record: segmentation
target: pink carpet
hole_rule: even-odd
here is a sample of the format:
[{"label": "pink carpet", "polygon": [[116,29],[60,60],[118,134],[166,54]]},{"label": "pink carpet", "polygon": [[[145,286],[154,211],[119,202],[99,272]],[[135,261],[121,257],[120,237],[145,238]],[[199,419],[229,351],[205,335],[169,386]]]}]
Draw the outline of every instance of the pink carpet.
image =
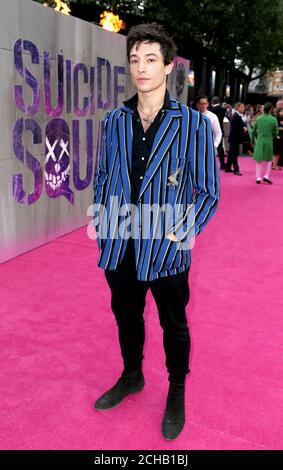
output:
[{"label": "pink carpet", "polygon": [[274,186],[255,185],[254,164],[251,159],[241,158],[242,177],[221,173],[222,189],[220,208],[203,234],[197,239],[190,276],[191,296],[188,313],[192,339],[191,373],[188,378],[186,403],[187,423],[185,430],[175,442],[169,443],[162,438],[160,428],[167,392],[167,374],[165,370],[162,337],[154,301],[149,293],[145,313],[147,328],[144,367],[146,386],[142,393],[128,397],[118,408],[104,412],[94,411],[92,407],[95,399],[117,380],[122,368],[114,318],[110,309],[110,298],[103,271],[96,266],[98,252],[96,242],[89,240],[83,228],[23,255],[0,266],[1,324],[0,334],[1,350],[0,379],[1,408],[0,413],[0,449],[183,449],[281,449],[283,439],[283,372],[283,312],[282,289],[283,255],[283,172],[272,171]]}]

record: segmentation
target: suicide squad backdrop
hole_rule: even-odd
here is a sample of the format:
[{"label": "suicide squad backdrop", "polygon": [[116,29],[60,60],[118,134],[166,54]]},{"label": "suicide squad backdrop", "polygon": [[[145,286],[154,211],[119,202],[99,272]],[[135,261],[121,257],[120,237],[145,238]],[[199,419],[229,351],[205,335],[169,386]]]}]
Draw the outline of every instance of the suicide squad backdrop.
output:
[{"label": "suicide squad backdrop", "polygon": [[[126,57],[126,38],[120,34],[108,32],[97,26],[47,8],[29,0],[11,0],[2,4],[0,22],[0,263],[17,255],[84,225],[90,220],[87,211],[92,202],[92,181],[101,147],[105,111],[117,106],[134,92],[130,82]],[[182,102],[186,102],[189,61],[177,57],[174,70],[168,84],[169,91]]]}]

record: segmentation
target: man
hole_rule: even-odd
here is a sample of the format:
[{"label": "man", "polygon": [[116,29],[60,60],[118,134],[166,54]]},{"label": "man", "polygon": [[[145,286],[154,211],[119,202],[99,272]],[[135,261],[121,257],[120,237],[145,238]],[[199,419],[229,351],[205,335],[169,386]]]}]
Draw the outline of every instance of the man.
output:
[{"label": "man", "polygon": [[215,114],[208,110],[208,106],[209,104],[207,96],[203,95],[197,98],[197,107],[200,112],[210,119],[213,137],[213,140],[215,149],[216,151],[222,139],[222,133],[220,125],[218,118]]},{"label": "man", "polygon": [[[190,339],[185,309],[189,299],[188,277],[190,262],[190,239],[202,230],[215,211],[219,196],[219,181],[209,120],[171,98],[166,90],[166,80],[173,67],[175,45],[159,24],[140,24],[130,30],[127,40],[127,52],[132,80],[138,93],[123,105],[109,113],[106,118],[104,147],[94,181],[95,222],[100,250],[98,265],[105,269],[106,279],[111,291],[111,306],[116,319],[124,369],[117,383],[94,403],[97,410],[109,409],[117,405],[129,394],[142,390],[144,383],[142,364],[145,332],[143,315],[147,290],[151,290],[158,309],[170,382],[162,428],[163,437],[171,441],[179,435],[185,425],[185,378],[189,371]],[[160,206],[175,209],[166,222],[168,210],[164,213]],[[154,205],[155,215],[150,211]],[[192,219],[191,207],[195,211]]]},{"label": "man", "polygon": [[279,112],[282,108],[283,110],[283,101],[282,99],[278,99],[280,100],[277,100],[276,105],[276,110]]},{"label": "man", "polygon": [[[235,111],[231,119],[230,126],[230,132],[229,136],[228,141],[230,145],[228,154],[228,158],[226,168],[226,172],[234,173],[235,175],[240,176],[242,175],[239,170],[238,158],[239,152],[239,147],[244,139],[244,135],[247,131],[247,127],[245,127],[244,116],[245,104],[241,102],[237,102],[235,106]],[[233,166],[233,172],[232,169],[232,164]]]},{"label": "man", "polygon": [[[211,112],[214,113],[217,117],[219,122],[222,135],[223,137],[224,135],[224,131],[223,122],[224,118],[226,115],[226,111],[224,107],[220,105],[220,100],[218,96],[214,96],[211,101],[211,106],[207,109]],[[223,144],[223,140],[221,136],[221,140],[217,148],[217,153],[219,157],[220,163],[220,168],[221,170],[225,170],[225,158]]]}]

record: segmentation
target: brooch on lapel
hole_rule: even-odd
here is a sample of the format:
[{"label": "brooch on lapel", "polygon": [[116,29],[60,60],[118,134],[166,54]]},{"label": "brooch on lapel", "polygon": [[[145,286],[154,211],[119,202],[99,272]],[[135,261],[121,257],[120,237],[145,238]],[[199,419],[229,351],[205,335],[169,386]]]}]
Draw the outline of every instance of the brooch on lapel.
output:
[{"label": "brooch on lapel", "polygon": [[177,168],[177,170],[168,177],[169,182],[166,184],[168,185],[176,186],[180,183],[177,181],[177,177],[181,170],[181,168]]}]

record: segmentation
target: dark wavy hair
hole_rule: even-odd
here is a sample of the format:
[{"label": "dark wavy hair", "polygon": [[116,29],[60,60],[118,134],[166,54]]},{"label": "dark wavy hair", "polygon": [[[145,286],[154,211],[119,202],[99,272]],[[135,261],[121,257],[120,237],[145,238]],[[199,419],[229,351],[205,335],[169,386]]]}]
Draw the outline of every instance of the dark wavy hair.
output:
[{"label": "dark wavy hair", "polygon": [[264,113],[267,114],[270,112],[273,107],[273,104],[270,102],[266,102],[264,105]]},{"label": "dark wavy hair", "polygon": [[205,95],[199,95],[197,98],[196,102],[199,103],[200,101],[200,100],[204,99],[208,101],[209,101],[207,96]]},{"label": "dark wavy hair", "polygon": [[143,42],[150,42],[148,43],[156,42],[160,44],[160,49],[164,59],[164,64],[167,65],[173,61],[176,54],[177,49],[175,44],[173,40],[166,32],[163,26],[157,23],[144,23],[137,25],[133,26],[129,31],[127,38],[127,53],[128,61],[130,58],[130,53],[134,45],[138,45]]}]

